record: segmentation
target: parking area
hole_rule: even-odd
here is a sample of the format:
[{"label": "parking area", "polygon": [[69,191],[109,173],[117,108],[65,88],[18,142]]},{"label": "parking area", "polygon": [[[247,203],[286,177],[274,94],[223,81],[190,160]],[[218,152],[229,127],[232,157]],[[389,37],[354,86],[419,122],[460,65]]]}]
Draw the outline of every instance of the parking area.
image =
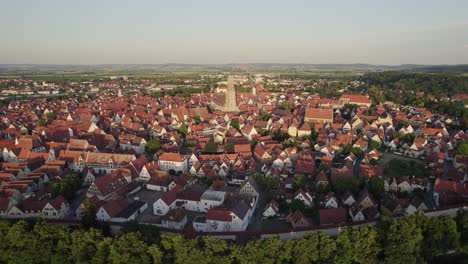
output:
[{"label": "parking area", "polygon": [[154,202],[158,200],[164,193],[164,192],[151,191],[146,189],[142,189],[142,190],[136,193],[128,198],[130,202],[134,200],[138,200],[143,201],[148,203],[148,207],[143,213],[138,216],[138,221],[145,222],[155,223],[159,221],[159,217],[153,214],[153,206]]}]

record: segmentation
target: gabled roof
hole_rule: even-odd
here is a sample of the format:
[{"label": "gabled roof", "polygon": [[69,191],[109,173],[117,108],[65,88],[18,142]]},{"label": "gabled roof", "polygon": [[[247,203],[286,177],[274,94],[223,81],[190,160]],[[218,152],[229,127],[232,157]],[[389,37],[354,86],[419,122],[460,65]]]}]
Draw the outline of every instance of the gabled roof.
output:
[{"label": "gabled roof", "polygon": [[231,213],[233,212],[227,209],[209,209],[206,216],[207,220],[222,221],[227,222],[231,222],[232,220],[232,218]]},{"label": "gabled roof", "polygon": [[323,209],[319,210],[320,222],[321,225],[335,224],[339,223],[343,223],[347,221],[345,208],[337,208],[333,209]]}]

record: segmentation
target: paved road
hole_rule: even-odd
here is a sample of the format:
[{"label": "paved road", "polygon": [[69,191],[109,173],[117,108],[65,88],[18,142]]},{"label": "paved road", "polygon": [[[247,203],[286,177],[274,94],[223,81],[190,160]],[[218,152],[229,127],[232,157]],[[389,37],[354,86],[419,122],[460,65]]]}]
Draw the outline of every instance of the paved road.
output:
[{"label": "paved road", "polygon": [[248,230],[262,230],[262,226],[263,212],[267,204],[270,200],[267,196],[267,192],[263,187],[259,187],[260,189],[260,193],[259,198],[256,209],[249,225],[247,229]]}]

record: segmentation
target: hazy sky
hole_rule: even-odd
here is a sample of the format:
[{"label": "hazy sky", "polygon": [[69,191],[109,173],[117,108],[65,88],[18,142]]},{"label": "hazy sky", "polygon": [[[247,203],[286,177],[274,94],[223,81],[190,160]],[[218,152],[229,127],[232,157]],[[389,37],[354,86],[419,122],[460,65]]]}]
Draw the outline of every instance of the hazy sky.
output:
[{"label": "hazy sky", "polygon": [[468,0],[362,0],[303,0],[262,1],[258,0],[185,0],[150,1],[138,0],[119,1],[115,0],[0,0],[0,64],[20,63],[67,64],[111,64],[204,63],[242,63],[265,62],[290,63],[361,63],[384,64],[468,64]]}]

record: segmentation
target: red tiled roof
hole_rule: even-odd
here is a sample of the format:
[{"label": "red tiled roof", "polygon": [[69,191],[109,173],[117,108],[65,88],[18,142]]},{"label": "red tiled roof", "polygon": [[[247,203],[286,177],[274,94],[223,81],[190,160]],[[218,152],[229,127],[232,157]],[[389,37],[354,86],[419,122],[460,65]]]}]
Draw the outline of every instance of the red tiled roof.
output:
[{"label": "red tiled roof", "polygon": [[337,208],[333,209],[325,209],[319,210],[320,220],[320,224],[323,225],[331,224],[342,223],[347,221],[345,208]]},{"label": "red tiled roof", "polygon": [[159,158],[159,160],[167,161],[182,162],[184,161],[184,157],[181,155],[177,153],[163,153]]},{"label": "red tiled roof", "polygon": [[164,202],[168,205],[172,204],[177,198],[177,193],[181,192],[183,190],[181,186],[177,185],[174,188],[169,191],[165,193],[164,194],[161,198]]},{"label": "red tiled roof", "polygon": [[108,213],[110,217],[114,217],[116,216],[127,207],[128,207],[128,201],[125,199],[119,199],[117,200],[113,200],[107,203],[102,206],[107,213]]},{"label": "red tiled roof", "polygon": [[442,193],[449,192],[453,192],[466,197],[468,196],[468,184],[466,184],[458,182],[450,181],[439,179],[437,179],[435,183],[435,192]]},{"label": "red tiled roof", "polygon": [[331,108],[326,109],[312,108],[307,108],[306,112],[305,113],[305,118],[314,119],[328,119],[332,120],[333,118],[333,109]]},{"label": "red tiled roof", "polygon": [[232,220],[231,212],[230,210],[222,209],[209,209],[207,213],[207,219],[212,220],[218,221],[231,222]]}]

